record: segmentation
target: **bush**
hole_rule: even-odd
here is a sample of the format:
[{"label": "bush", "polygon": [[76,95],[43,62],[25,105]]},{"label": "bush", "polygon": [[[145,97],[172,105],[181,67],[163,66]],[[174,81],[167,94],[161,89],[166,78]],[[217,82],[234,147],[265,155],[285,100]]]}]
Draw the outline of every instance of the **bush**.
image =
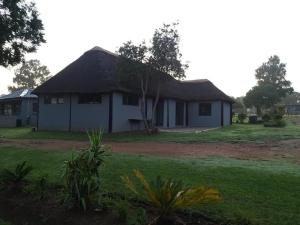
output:
[{"label": "bush", "polygon": [[122,177],[123,182],[125,183],[126,187],[136,194],[144,198],[143,194],[144,194],[149,204],[150,204],[156,208],[158,212],[158,217],[153,221],[162,224],[168,224],[173,214],[176,209],[185,209],[194,206],[204,204],[211,202],[217,202],[221,201],[221,197],[218,191],[214,189],[201,186],[193,188],[191,187],[186,187],[179,181],[175,181],[171,179],[165,180],[161,179],[159,176],[152,182],[148,183],[144,177],[139,171],[135,170],[134,174],[141,184],[143,191],[135,186],[131,179],[127,176]]},{"label": "bush", "polygon": [[239,123],[244,123],[244,122],[247,117],[248,116],[244,113],[239,113],[238,115],[238,119]]},{"label": "bush", "polygon": [[65,168],[63,176],[64,184],[65,199],[64,201],[70,208],[77,207],[86,210],[91,206],[92,202],[96,197],[100,189],[100,176],[99,171],[104,159],[105,154],[107,149],[102,143],[102,132],[95,131],[90,134],[88,133],[90,143],[90,147],[86,150],[81,151],[75,158],[73,154],[70,160],[65,162]]},{"label": "bush", "polygon": [[262,116],[263,122],[267,122],[271,120],[271,118],[270,114],[266,113]]},{"label": "bush", "polygon": [[4,188],[12,192],[16,193],[21,192],[23,191],[25,186],[28,184],[27,177],[31,172],[33,168],[31,166],[27,166],[26,164],[26,160],[21,163],[16,165],[15,169],[13,170],[5,169],[2,171],[1,178],[1,183],[3,184]]},{"label": "bush", "polygon": [[256,124],[257,122],[257,115],[252,115],[250,116],[249,117],[249,123],[252,124]]},{"label": "bush", "polygon": [[264,127],[285,127],[286,125],[286,121],[282,119],[277,120],[279,119],[275,120],[271,120],[267,122],[264,123]]}]

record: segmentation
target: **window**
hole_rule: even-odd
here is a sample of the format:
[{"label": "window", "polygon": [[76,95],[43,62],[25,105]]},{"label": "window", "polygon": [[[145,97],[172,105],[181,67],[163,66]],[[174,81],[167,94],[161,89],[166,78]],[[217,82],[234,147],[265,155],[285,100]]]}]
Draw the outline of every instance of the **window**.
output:
[{"label": "window", "polygon": [[200,103],[199,106],[199,115],[202,116],[211,116],[211,103]]},{"label": "window", "polygon": [[33,103],[32,108],[33,113],[37,113],[38,111],[38,103]]},{"label": "window", "polygon": [[137,95],[127,94],[123,94],[123,105],[127,105],[138,106],[139,104],[139,97]]},{"label": "window", "polygon": [[100,104],[102,101],[102,96],[97,94],[80,94],[78,97],[78,104]]},{"label": "window", "polygon": [[0,104],[0,115],[4,115],[4,104]]},{"label": "window", "polygon": [[45,96],[44,99],[44,104],[64,104],[64,97],[62,96]]}]

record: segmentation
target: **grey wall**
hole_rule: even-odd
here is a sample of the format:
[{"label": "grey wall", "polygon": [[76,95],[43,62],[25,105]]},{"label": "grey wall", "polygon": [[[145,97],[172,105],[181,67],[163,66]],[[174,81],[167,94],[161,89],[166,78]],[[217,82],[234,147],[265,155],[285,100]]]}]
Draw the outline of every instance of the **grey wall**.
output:
[{"label": "grey wall", "polygon": [[169,128],[174,128],[176,125],[176,101],[171,99],[167,100],[166,99],[168,106],[169,104]]},{"label": "grey wall", "polygon": [[38,101],[38,99],[31,99],[27,98],[29,99],[22,99],[21,108],[21,109],[20,119],[22,119],[22,125],[36,126],[37,124],[37,113],[34,113],[33,110],[33,103],[37,103]]},{"label": "grey wall", "polygon": [[78,104],[78,95],[72,95],[71,100],[72,98],[71,111],[71,130],[74,131],[85,131],[91,129],[101,129],[105,132],[108,132],[109,120],[109,96],[110,95],[106,94],[102,96],[102,102],[99,104]]},{"label": "grey wall", "polygon": [[219,101],[215,101],[211,102],[212,106],[211,110],[212,110],[211,116],[199,116],[199,103],[201,102],[189,102],[188,105],[188,114],[189,126],[194,127],[217,127],[221,126],[221,102]]},{"label": "grey wall", "polygon": [[[142,128],[142,118],[140,107],[141,103],[141,99],[139,99],[139,105],[137,106],[127,105],[123,105],[123,95],[120,93],[113,93],[113,121],[112,132],[118,132],[143,129]],[[140,124],[134,124],[130,123],[129,119],[134,119],[141,120]]]},{"label": "grey wall", "polygon": [[223,125],[226,126],[230,125],[231,124],[230,121],[231,117],[230,113],[231,115],[230,108],[230,103],[224,102],[223,103]]},{"label": "grey wall", "polygon": [[10,116],[0,115],[0,127],[16,127],[16,120],[19,118],[16,116]]},{"label": "grey wall", "polygon": [[40,94],[39,99],[39,108],[38,125],[38,129],[41,130],[61,130],[68,131],[69,129],[69,120],[70,98],[68,95],[64,95],[64,104],[44,104],[44,96]]}]

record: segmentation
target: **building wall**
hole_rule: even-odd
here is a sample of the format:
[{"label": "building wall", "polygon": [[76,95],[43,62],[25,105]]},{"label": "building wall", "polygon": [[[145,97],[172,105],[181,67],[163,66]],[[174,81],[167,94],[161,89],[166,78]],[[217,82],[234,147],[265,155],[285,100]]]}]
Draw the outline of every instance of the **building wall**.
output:
[{"label": "building wall", "polygon": [[175,128],[176,126],[176,101],[171,99],[167,100],[166,99],[169,109],[169,118],[168,116],[169,122],[169,128]]},{"label": "building wall", "polygon": [[[112,132],[118,132],[135,130],[139,130],[143,128],[142,117],[140,107],[141,103],[141,99],[139,99],[139,105],[137,106],[127,105],[123,105],[123,95],[120,93],[113,93],[113,114],[112,118],[113,123],[112,128]],[[131,119],[140,120],[140,122],[138,123],[133,123],[128,120]]]},{"label": "building wall", "polygon": [[221,102],[219,101],[214,101],[212,102],[211,103],[211,116],[199,116],[199,103],[201,102],[189,102],[188,105],[188,114],[189,126],[192,127],[217,127],[221,126]]},{"label": "building wall", "polygon": [[18,118],[17,116],[10,116],[0,115],[0,127],[16,127],[16,122]]},{"label": "building wall", "polygon": [[64,95],[64,104],[44,104],[44,96],[40,94],[39,99],[39,108],[38,125],[38,129],[41,130],[59,130],[68,131],[69,129],[70,102],[70,98],[68,95]]},{"label": "building wall", "polygon": [[71,109],[71,130],[74,131],[84,131],[92,129],[100,129],[104,132],[108,132],[109,122],[109,94],[104,94],[106,95],[102,95],[102,99],[101,103],[97,104],[78,104],[78,95],[72,95],[71,100],[72,98]]},{"label": "building wall", "polygon": [[230,103],[227,102],[223,102],[223,125],[226,126],[230,125],[231,123],[230,124],[231,120],[230,122],[231,116],[230,107]]},{"label": "building wall", "polygon": [[31,99],[27,98],[29,99],[22,99],[21,108],[20,119],[22,119],[22,125],[25,126],[36,126],[37,124],[37,113],[35,112],[33,112],[33,104],[38,102],[38,99]]}]

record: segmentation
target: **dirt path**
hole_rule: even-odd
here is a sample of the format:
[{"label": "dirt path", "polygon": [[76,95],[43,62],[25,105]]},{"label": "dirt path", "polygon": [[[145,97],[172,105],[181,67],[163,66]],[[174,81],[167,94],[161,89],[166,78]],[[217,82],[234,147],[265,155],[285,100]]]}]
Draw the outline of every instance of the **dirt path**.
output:
[{"label": "dirt path", "polygon": [[[187,156],[197,157],[216,156],[224,156],[242,159],[258,159],[263,160],[287,158],[300,163],[300,140],[287,140],[285,141],[279,141],[262,144],[248,143],[233,144],[227,143],[210,143],[190,144],[168,143],[115,143],[110,142],[105,144],[110,145],[113,152],[129,153],[134,154],[143,154],[174,157]],[[27,147],[44,150],[62,150],[83,149],[88,146],[88,142],[78,141],[54,140],[13,140],[8,139],[4,140],[0,140],[0,146],[10,146]]]}]

